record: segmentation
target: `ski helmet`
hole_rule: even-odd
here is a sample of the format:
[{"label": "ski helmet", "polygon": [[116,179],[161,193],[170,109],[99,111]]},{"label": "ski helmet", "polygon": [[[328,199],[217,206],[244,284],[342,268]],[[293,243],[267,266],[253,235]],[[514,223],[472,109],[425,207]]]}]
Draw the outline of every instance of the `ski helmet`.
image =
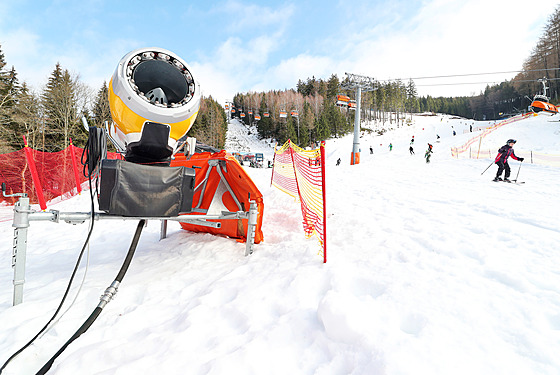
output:
[{"label": "ski helmet", "polygon": [[512,143],[514,143],[515,145],[516,141],[517,140],[511,139],[510,138],[507,142],[507,144]]}]

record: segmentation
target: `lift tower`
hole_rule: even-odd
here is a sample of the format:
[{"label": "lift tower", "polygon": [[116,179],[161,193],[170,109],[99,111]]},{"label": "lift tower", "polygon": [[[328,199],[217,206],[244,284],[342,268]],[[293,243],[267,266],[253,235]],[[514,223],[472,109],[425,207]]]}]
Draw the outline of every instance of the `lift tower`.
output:
[{"label": "lift tower", "polygon": [[371,77],[348,73],[345,73],[347,77],[346,82],[341,87],[344,89],[356,89],[356,109],[354,125],[354,131],[353,148],[351,156],[351,165],[359,164],[360,160],[360,146],[359,142],[361,105],[361,91],[371,91],[375,90],[374,84],[375,80]]}]

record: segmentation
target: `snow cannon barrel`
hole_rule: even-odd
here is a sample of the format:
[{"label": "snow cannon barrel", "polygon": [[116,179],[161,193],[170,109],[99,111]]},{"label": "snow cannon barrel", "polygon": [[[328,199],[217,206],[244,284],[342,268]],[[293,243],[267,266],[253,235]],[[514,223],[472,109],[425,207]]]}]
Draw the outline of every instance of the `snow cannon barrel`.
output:
[{"label": "snow cannon barrel", "polygon": [[200,86],[187,63],[172,52],[161,48],[142,48],[130,52],[121,59],[112,77],[108,87],[110,109],[113,122],[109,129],[110,139],[120,151],[125,152],[125,160],[138,163],[168,163],[178,144],[178,140],[185,135],[194,123],[200,106],[201,96]]}]

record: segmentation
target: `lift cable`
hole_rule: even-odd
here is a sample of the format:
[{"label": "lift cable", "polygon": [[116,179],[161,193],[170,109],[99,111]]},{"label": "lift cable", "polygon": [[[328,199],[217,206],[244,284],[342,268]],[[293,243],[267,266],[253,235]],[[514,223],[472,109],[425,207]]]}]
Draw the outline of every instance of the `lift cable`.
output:
[{"label": "lift cable", "polygon": [[[498,84],[502,82],[496,81],[487,81],[485,82],[473,82],[453,83],[449,83],[429,84],[424,84],[416,85],[416,87],[437,86],[442,86],[461,85],[482,84],[491,84],[489,83]],[[517,80],[514,82],[535,82],[535,80]],[[546,81],[551,81],[560,80],[560,78],[550,78]]]},{"label": "lift cable", "polygon": [[488,75],[506,74],[517,73],[538,72],[549,71],[560,70],[560,68],[548,68],[544,69],[520,70],[495,72],[477,73],[455,74],[451,75],[429,76],[419,77],[401,78],[378,80],[384,82],[400,80],[409,80],[432,79],[446,78],[459,77],[475,76]]}]

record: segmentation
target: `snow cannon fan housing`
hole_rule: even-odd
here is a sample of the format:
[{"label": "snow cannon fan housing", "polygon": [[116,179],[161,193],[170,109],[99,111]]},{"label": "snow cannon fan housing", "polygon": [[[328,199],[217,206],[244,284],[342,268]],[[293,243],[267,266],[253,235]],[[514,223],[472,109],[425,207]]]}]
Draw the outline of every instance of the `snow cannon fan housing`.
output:
[{"label": "snow cannon fan housing", "polygon": [[195,174],[194,169],[182,166],[170,168],[170,160],[180,138],[186,134],[196,119],[201,99],[200,88],[186,63],[171,52],[157,48],[144,48],[130,52],[119,63],[111,79],[109,86],[109,101],[113,122],[109,130],[109,137],[118,150],[125,153],[125,160],[102,160],[99,199],[99,208],[109,214],[133,217],[171,217],[192,211],[192,200],[194,192]]},{"label": "snow cannon fan housing", "polygon": [[125,152],[125,160],[137,163],[163,163],[168,165],[171,156],[177,147],[178,140],[185,135],[194,123],[200,106],[201,94],[200,86],[192,74],[188,64],[172,52],[159,48],[142,48],[130,52],[121,59],[112,77],[108,87],[110,109],[113,122],[108,130],[111,140],[120,151]]}]

